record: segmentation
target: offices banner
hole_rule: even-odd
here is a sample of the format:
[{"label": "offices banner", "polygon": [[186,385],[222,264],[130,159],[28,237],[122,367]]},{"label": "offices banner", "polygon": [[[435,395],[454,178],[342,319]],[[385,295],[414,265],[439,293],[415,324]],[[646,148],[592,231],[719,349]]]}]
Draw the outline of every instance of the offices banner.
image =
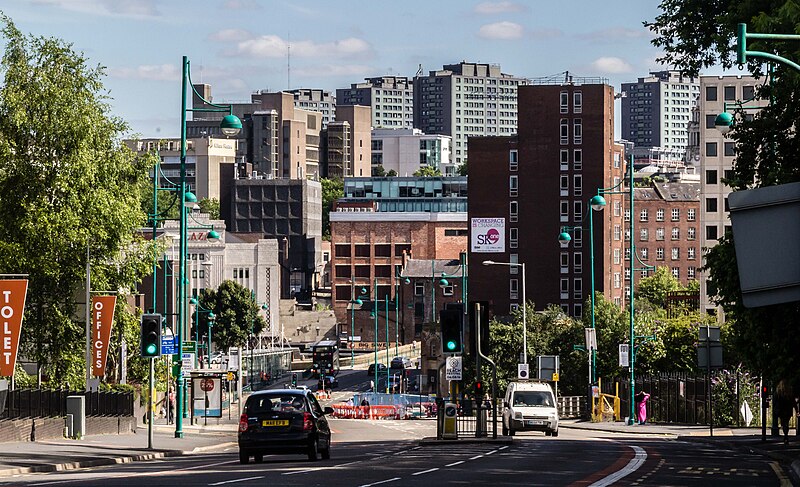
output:
[{"label": "offices banner", "polygon": [[116,295],[107,295],[103,296],[97,295],[92,297],[91,304],[92,313],[91,315],[92,337],[92,375],[96,377],[101,377],[105,375],[106,362],[114,316],[116,301]]}]

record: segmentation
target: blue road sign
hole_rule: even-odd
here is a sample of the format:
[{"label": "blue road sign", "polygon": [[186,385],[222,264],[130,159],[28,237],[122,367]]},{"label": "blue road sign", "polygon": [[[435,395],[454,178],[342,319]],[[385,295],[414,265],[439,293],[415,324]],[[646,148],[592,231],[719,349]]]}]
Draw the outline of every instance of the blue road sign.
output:
[{"label": "blue road sign", "polygon": [[163,336],[162,334],[161,341],[161,355],[173,355],[177,353],[177,347],[173,336]]}]

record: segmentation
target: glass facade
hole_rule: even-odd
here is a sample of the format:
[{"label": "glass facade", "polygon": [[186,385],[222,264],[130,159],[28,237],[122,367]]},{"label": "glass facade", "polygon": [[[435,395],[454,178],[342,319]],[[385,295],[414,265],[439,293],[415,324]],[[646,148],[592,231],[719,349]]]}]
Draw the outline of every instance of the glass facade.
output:
[{"label": "glass facade", "polygon": [[339,201],[352,202],[360,202],[367,201],[375,202],[379,212],[467,212],[467,177],[388,177],[386,178],[346,178],[344,182],[344,197]]}]

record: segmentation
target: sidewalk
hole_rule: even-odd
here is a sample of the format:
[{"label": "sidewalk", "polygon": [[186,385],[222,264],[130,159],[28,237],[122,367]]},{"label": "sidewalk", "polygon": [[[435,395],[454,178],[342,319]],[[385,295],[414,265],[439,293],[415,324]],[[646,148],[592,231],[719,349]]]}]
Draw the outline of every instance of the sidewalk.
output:
[{"label": "sidewalk", "polygon": [[767,430],[766,441],[762,441],[761,428],[714,428],[712,438],[708,426],[663,424],[627,425],[621,422],[607,422],[595,423],[577,420],[564,420],[559,423],[560,428],[590,430],[624,434],[635,434],[658,435],[673,437],[681,440],[700,442],[724,446],[731,449],[737,449],[749,451],[774,459],[782,464],[790,466],[796,476],[800,478],[800,437],[793,435],[794,431],[790,431],[789,444],[783,445],[783,436],[770,436],[770,429]]}]

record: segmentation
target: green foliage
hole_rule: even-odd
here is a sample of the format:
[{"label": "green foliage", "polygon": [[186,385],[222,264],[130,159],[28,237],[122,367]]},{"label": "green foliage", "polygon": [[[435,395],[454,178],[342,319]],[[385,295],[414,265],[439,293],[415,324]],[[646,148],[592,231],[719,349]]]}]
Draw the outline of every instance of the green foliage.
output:
[{"label": "green foliage", "polygon": [[210,220],[217,220],[221,219],[220,206],[220,201],[214,198],[203,198],[198,201],[198,203],[201,212],[209,214]]},{"label": "green foliage", "polygon": [[[260,308],[252,295],[251,291],[234,281],[227,280],[222,282],[216,290],[204,290],[200,297],[200,303],[203,308],[213,311],[216,317],[212,333],[212,339],[218,349],[227,351],[231,347],[244,345],[251,332],[257,336],[266,326],[265,320],[258,314]],[[201,330],[205,329],[201,325]]]},{"label": "green foliage", "polygon": [[427,166],[423,166],[413,173],[413,176],[418,177],[434,177],[441,176],[441,172],[440,169]]},{"label": "green foliage", "polygon": [[397,176],[397,172],[393,169],[389,170],[386,175],[388,177],[395,177]]},{"label": "green foliage", "polygon": [[61,40],[23,35],[6,16],[2,16],[2,34],[6,41],[1,70],[4,77],[0,92],[0,272],[29,274],[29,286],[19,354],[42,364],[44,376],[54,384],[82,387],[84,383],[84,322],[76,302],[83,288],[88,248],[92,270],[92,284],[95,289],[131,289],[142,277],[142,267],[137,259],[148,254],[146,242],[132,238],[135,230],[144,224],[146,216],[139,203],[147,184],[150,160],[137,157],[119,141],[128,128],[124,122],[111,116],[106,93],[101,81],[104,69],[90,67],[86,59]]},{"label": "green foliage", "polygon": [[337,178],[321,178],[320,181],[322,188],[322,235],[325,240],[330,240],[330,219],[329,214],[335,201],[344,196],[343,187],[343,179]]},{"label": "green foliage", "polygon": [[386,172],[382,165],[372,166],[371,175],[374,177],[382,177],[386,175]]},{"label": "green foliage", "polygon": [[457,170],[457,174],[460,176],[467,176],[468,174],[468,167],[466,159],[464,162],[458,165]]},{"label": "green foliage", "polygon": [[655,306],[665,308],[667,294],[671,291],[682,291],[684,288],[680,281],[674,277],[667,266],[658,266],[655,270],[652,275],[641,279],[637,288],[637,297],[646,299]]}]

